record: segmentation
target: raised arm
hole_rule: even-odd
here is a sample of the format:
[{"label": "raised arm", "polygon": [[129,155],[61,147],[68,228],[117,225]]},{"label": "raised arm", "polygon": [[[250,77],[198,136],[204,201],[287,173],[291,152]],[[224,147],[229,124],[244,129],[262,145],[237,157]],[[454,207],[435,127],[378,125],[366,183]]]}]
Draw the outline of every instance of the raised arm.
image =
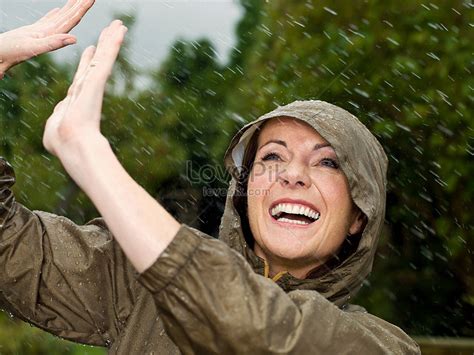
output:
[{"label": "raised arm", "polygon": [[[69,339],[96,345],[107,345],[117,339],[128,323],[128,317],[147,308],[147,321],[154,333],[161,334],[161,323],[153,316],[155,309],[152,302],[144,303],[149,295],[135,280],[136,272],[102,219],[98,219],[84,226],[78,226],[66,218],[38,211],[31,211],[15,201],[11,188],[15,180],[12,168],[0,156],[0,264],[5,269],[0,274],[0,309],[6,309],[16,316],[48,331]],[[48,149],[61,157],[70,157],[66,165],[79,181],[86,181],[86,186],[96,205],[100,205],[87,182],[109,185],[99,187],[113,196],[115,190],[120,196],[119,200],[107,199],[116,205],[106,207],[118,209],[109,220],[120,237],[120,226],[114,218],[123,219],[131,223],[142,223],[141,212],[129,205],[128,192],[146,200],[142,206],[157,203],[134,183],[129,187],[130,180],[116,160],[107,143],[98,130],[102,98],[105,83],[117,55],[126,30],[118,20],[103,31],[97,49],[90,47],[85,51],[77,74],[67,97],[57,107],[47,123],[44,136],[44,143]],[[136,232],[127,224],[126,229],[132,240],[127,245],[133,248]],[[161,337],[151,342],[160,346],[172,343]],[[135,260],[148,248],[142,241]],[[102,155],[101,159],[88,161],[84,159]],[[157,255],[152,254],[146,263],[151,264]],[[89,165],[94,163],[97,171],[93,173]],[[147,211],[149,219],[153,212]],[[107,215],[107,209],[101,213]]]},{"label": "raised arm", "polygon": [[73,82],[65,99],[58,104],[46,124],[43,141],[46,149],[58,157],[69,174],[91,199],[103,217],[127,256],[139,272],[150,266],[166,247],[179,229],[179,223],[155,200],[128,175],[115,156],[108,142],[100,132],[100,119],[104,89],[127,29],[117,19],[101,33],[97,47],[90,47],[85,50]]},{"label": "raised arm", "polygon": [[51,51],[76,43],[76,37],[67,33],[77,25],[85,14],[93,4],[95,0],[69,0],[65,6],[61,8],[56,8],[52,10],[39,20],[33,24],[25,26],[0,34],[0,79],[3,77],[6,71],[15,65],[38,55]]}]

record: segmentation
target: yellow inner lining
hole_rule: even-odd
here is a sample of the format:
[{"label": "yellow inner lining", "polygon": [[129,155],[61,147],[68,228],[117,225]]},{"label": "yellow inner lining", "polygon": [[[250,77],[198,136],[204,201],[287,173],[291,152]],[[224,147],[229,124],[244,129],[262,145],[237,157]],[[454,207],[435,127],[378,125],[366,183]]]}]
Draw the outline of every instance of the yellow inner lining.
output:
[{"label": "yellow inner lining", "polygon": [[283,275],[287,273],[287,271],[281,271],[275,275],[275,276],[271,279],[275,282],[279,280]]},{"label": "yellow inner lining", "polygon": [[[264,277],[269,278],[270,278],[269,274],[270,270],[269,265],[265,259],[264,261]],[[280,271],[280,272],[275,275],[275,276],[271,278],[274,282],[278,281],[283,275],[287,273],[287,271]]]}]

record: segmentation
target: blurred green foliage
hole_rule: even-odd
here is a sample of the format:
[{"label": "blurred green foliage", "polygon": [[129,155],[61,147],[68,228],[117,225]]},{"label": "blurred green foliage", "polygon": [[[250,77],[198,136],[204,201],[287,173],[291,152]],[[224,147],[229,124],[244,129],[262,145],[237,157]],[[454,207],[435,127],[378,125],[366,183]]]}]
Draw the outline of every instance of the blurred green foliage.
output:
[{"label": "blurred green foliage", "polygon": [[25,323],[10,317],[5,313],[0,313],[0,354],[5,355],[26,355],[24,354],[33,355],[103,355],[107,352],[102,348],[82,345],[59,339],[37,328],[31,326]]},{"label": "blurred green foliage", "polygon": [[[190,183],[188,163],[195,169],[207,165],[222,166],[222,156],[232,134],[246,122],[275,107],[299,99],[323,99],[345,108],[359,117],[381,141],[390,160],[386,223],[372,275],[355,302],[414,335],[463,336],[473,337],[474,292],[473,267],[474,215],[470,209],[474,195],[474,117],[474,62],[473,58],[474,16],[472,4],[466,1],[354,1],[350,2],[241,0],[245,15],[237,26],[237,44],[226,66],[217,62],[212,43],[205,39],[176,42],[161,67],[146,73],[136,73],[122,51],[104,103],[103,130],[126,169],[178,219],[216,236],[225,197],[203,197],[202,187],[226,187],[226,179],[211,179]],[[18,200],[33,209],[41,209],[67,215],[79,223],[98,215],[91,203],[67,176],[57,160],[46,153],[41,144],[42,129],[55,104],[64,96],[74,70],[43,56],[16,68],[0,84],[0,154],[6,156],[16,168],[18,180],[15,190]],[[51,346],[50,353],[62,348],[48,337],[38,336],[39,331],[4,318],[0,324],[0,338],[0,353],[24,353],[21,346],[32,346],[40,353],[43,346]],[[133,80],[139,74],[151,78],[150,87],[138,88]]]}]

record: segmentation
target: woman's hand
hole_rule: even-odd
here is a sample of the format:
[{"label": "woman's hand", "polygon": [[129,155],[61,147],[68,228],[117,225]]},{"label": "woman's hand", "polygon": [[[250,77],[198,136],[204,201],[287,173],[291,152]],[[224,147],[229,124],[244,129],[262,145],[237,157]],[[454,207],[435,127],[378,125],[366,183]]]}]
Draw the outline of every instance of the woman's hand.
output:
[{"label": "woman's hand", "polygon": [[68,160],[75,160],[79,150],[88,145],[92,140],[101,139],[100,126],[101,109],[106,82],[111,73],[113,65],[117,57],[127,29],[120,20],[115,20],[101,32],[96,49],[92,46],[87,48],[83,53],[76,74],[65,99],[58,103],[53,113],[47,121],[43,138],[43,144],[48,151],[60,158],[63,163],[67,168]]},{"label": "woman's hand", "polygon": [[153,198],[129,176],[116,157],[107,141],[100,133],[100,119],[104,89],[127,29],[121,22],[116,20],[101,33],[96,50],[93,46],[86,49],[81,59],[76,75],[65,99],[58,104],[46,124],[43,142],[47,150],[60,158],[61,162],[68,173],[93,202],[127,256],[137,270],[141,272],[151,265],[173,239],[180,227],[179,223]]},{"label": "woman's hand", "polygon": [[78,24],[84,15],[94,3],[94,0],[69,0],[65,6],[61,8],[56,8],[52,10],[39,20],[33,24],[25,26],[0,34],[0,80],[8,69],[17,64],[38,55],[51,51],[76,43],[76,37],[67,33]]}]

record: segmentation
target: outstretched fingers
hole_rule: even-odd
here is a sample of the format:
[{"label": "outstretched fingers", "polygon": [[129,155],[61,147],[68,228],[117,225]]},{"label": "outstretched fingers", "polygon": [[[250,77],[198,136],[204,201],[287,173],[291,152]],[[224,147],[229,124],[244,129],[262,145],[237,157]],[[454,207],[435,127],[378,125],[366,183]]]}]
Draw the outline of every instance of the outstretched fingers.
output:
[{"label": "outstretched fingers", "polygon": [[87,48],[83,54],[74,79],[67,97],[67,102],[72,111],[89,111],[91,114],[83,115],[68,115],[64,120],[70,124],[79,120],[85,125],[90,124],[94,127],[98,128],[100,124],[100,114],[106,83],[118,54],[122,42],[127,29],[123,26],[121,21],[116,20],[103,30],[98,41],[97,48],[91,47]]},{"label": "outstretched fingers", "polygon": [[35,25],[41,28],[37,29],[42,32],[46,36],[53,34],[63,33],[67,33],[79,23],[87,11],[91,8],[94,3],[94,0],[69,0],[66,5],[59,9],[55,9],[51,11],[38,21]]},{"label": "outstretched fingers", "polygon": [[127,29],[120,20],[114,20],[110,25],[103,30],[99,38],[95,54],[90,64],[91,69],[94,73],[94,77],[98,85],[105,85],[106,80],[110,75],[126,33]]},{"label": "outstretched fingers", "polygon": [[79,0],[75,2],[74,1],[72,6],[64,12],[60,18],[56,21],[58,30],[64,32],[68,32],[78,24],[81,20],[87,11],[91,8],[94,3],[94,0]]}]

